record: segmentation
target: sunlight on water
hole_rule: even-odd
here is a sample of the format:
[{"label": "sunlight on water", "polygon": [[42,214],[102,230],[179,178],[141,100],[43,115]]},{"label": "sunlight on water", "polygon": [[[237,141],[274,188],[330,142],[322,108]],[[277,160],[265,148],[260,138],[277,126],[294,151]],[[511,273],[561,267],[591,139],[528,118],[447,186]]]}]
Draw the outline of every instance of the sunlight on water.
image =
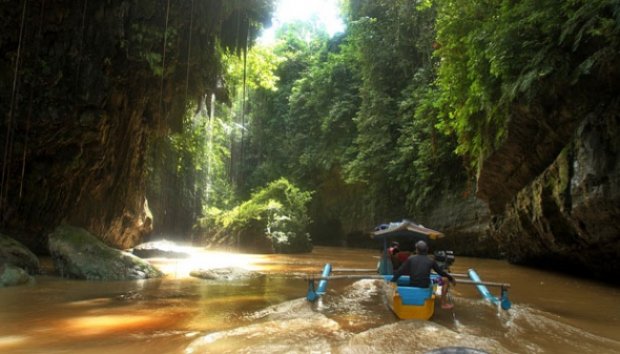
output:
[{"label": "sunlight on water", "polygon": [[104,306],[110,304],[113,300],[109,298],[97,298],[93,299],[76,301],[71,302],[65,306],[78,307],[85,307]]},{"label": "sunlight on water", "polygon": [[[158,258],[152,259],[153,263],[168,276],[176,278],[183,278],[190,277],[190,272],[199,269],[229,268],[230,267],[241,268],[250,271],[257,271],[261,269],[260,263],[263,262],[265,257],[261,255],[244,254],[229,252],[213,251],[209,251],[196,247],[178,245],[169,241],[165,241],[160,249],[167,251],[187,254],[188,258],[169,259],[171,258]],[[160,243],[158,241],[158,248]]]},{"label": "sunlight on water", "polygon": [[10,336],[4,336],[0,337],[0,351],[7,350],[9,349],[25,343],[28,339],[28,336],[12,335]]},{"label": "sunlight on water", "polygon": [[88,316],[73,318],[62,321],[57,325],[72,336],[92,336],[129,331],[137,329],[144,329],[155,328],[168,320],[166,318],[149,315],[139,315],[124,314],[120,315],[104,315]]}]

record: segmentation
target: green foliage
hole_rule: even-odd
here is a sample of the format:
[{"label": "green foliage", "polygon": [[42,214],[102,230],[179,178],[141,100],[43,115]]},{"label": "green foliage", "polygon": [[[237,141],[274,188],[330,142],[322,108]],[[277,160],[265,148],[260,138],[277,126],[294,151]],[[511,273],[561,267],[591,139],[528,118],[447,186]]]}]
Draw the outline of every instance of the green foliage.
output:
[{"label": "green foliage", "polygon": [[191,107],[184,118],[183,131],[154,139],[149,157],[149,183],[147,187],[147,195],[156,219],[164,225],[163,230],[170,232],[167,228],[174,225],[174,232],[190,233],[198,217],[209,207],[227,207],[235,199],[228,178],[228,165],[230,157],[229,144],[230,144],[226,113],[222,106],[216,104],[216,113],[211,120],[204,104],[200,107]]},{"label": "green foliage", "polygon": [[302,191],[285,179],[281,178],[268,184],[267,186],[252,194],[250,199],[231,209],[224,211],[214,208],[209,209],[206,216],[200,221],[204,227],[209,227],[221,230],[230,235],[237,235],[247,229],[257,229],[262,230],[262,234],[257,236],[269,238],[274,252],[278,253],[307,252],[313,248],[307,230],[310,220],[307,214],[307,205],[311,198],[311,193]]},{"label": "green foliage", "polygon": [[[274,4],[271,0],[231,1],[171,2],[167,28],[159,21],[146,20],[132,25],[123,47],[131,61],[148,64],[149,72],[160,78],[153,87],[157,89],[157,107],[151,111],[167,116],[162,121],[173,128],[153,137],[148,162],[149,182],[147,186],[147,194],[155,219],[155,231],[189,235],[198,218],[210,207],[225,208],[236,200],[235,191],[230,182],[231,146],[233,135],[234,118],[227,104],[230,96],[238,88],[242,72],[238,69],[242,64],[241,54],[249,48],[262,25],[268,22]],[[263,50],[257,55],[248,55],[251,72],[256,73],[248,78],[250,85],[274,87],[278,78],[270,74],[272,66],[277,62],[277,58]],[[147,18],[160,8],[146,6],[143,15]],[[166,46],[164,63],[164,28]],[[215,102],[210,101],[215,94]]]},{"label": "green foliage", "polygon": [[[240,104],[238,88],[231,113],[238,124],[244,116],[244,135],[233,144],[231,154],[238,156],[238,176],[232,178],[242,195],[247,195],[251,189],[283,176],[305,189],[316,191],[309,211],[318,223],[337,219],[346,231],[359,224],[397,219],[424,211],[443,193],[459,193],[466,187],[480,159],[502,143],[515,107],[544,110],[583,84],[604,76],[617,77],[617,65],[612,64],[618,51],[620,6],[609,0],[529,0],[516,2],[507,0],[437,1],[351,0],[347,2],[348,32],[331,39],[311,23],[286,25],[278,35],[278,44],[272,49],[258,49],[248,56],[247,101]],[[266,216],[281,209],[278,203],[241,205],[235,214],[227,214],[232,225],[243,224],[245,228],[255,227],[259,215],[272,225],[289,220]],[[230,84],[241,86],[241,61],[231,62]],[[277,239],[280,234],[271,231],[272,238]]]},{"label": "green foliage", "polygon": [[[268,90],[276,90],[279,78],[275,74],[277,66],[285,59],[276,55],[272,48],[263,46],[257,46],[248,51],[246,58],[246,84],[248,89],[254,90],[261,88]],[[224,59],[227,72],[226,73],[227,82],[232,89],[243,90],[244,57],[232,54],[228,54]]]},{"label": "green foliage", "polygon": [[356,69],[357,62],[350,47],[345,38],[336,38],[325,46],[314,58],[304,77],[295,81],[291,88],[287,120],[289,125],[288,132],[291,150],[290,154],[294,168],[291,172],[295,178],[313,186],[319,185],[324,174],[334,168],[341,168],[352,156],[350,149],[356,134],[356,129],[353,119],[360,105],[359,92],[360,79]]},{"label": "green foliage", "polygon": [[303,128],[296,123],[304,118],[292,115],[289,101],[294,99],[291,95],[296,82],[306,74],[312,63],[324,54],[324,33],[307,24],[294,23],[285,26],[279,31],[277,44],[272,50],[278,58],[278,65],[274,73],[279,78],[277,91],[271,90],[265,87],[250,88],[247,117],[248,127],[246,142],[248,147],[243,152],[244,158],[241,162],[243,179],[246,187],[243,192],[247,193],[252,187],[262,185],[281,176],[286,176],[296,181],[298,162],[296,158],[300,141],[296,138],[307,133],[297,134]]},{"label": "green foliage", "polygon": [[516,105],[539,106],[545,107],[581,83],[588,82],[597,74],[602,77],[611,72],[619,44],[620,25],[618,19],[620,8],[617,1],[605,0],[532,0],[515,2],[506,0],[459,2],[461,1],[438,1],[437,29],[438,55],[441,59],[438,73],[436,101],[440,116],[439,126],[446,132],[455,132],[459,141],[458,152],[470,156],[473,166],[503,140],[512,107]]},{"label": "green foliage", "polygon": [[131,24],[131,30],[126,39],[121,40],[120,45],[127,53],[128,59],[133,61],[140,62],[146,61],[153,75],[159,77],[164,76],[164,69],[162,39],[166,35],[166,50],[169,54],[174,48],[172,44],[178,39],[177,30],[173,27],[167,29],[167,31],[156,24],[141,22]]},{"label": "green foliage", "polygon": [[317,191],[311,211],[322,219],[342,219],[345,226],[362,223],[372,223],[377,219],[398,218],[429,203],[438,190],[450,186],[454,187],[464,180],[460,159],[454,156],[455,140],[436,132],[437,112],[433,100],[436,61],[432,56],[433,49],[435,9],[430,2],[423,3],[383,1],[351,1],[349,9],[349,31],[331,40],[321,36],[306,36],[308,28],[298,25],[287,28],[280,35],[279,44],[275,49],[279,56],[287,59],[279,64],[276,73],[279,78],[278,91],[257,90],[251,94],[250,112],[252,119],[249,129],[249,147],[246,182],[250,186],[260,184],[282,174],[306,188]]},{"label": "green foliage", "polygon": [[[349,12],[351,37],[356,49],[362,83],[360,88],[361,106],[355,118],[357,129],[355,144],[356,157],[347,165],[346,174],[349,181],[368,183],[370,199],[376,207],[377,216],[383,218],[397,218],[408,212],[418,210],[431,201],[438,192],[450,186],[452,180],[458,180],[461,175],[457,173],[446,174],[446,170],[459,171],[460,161],[451,154],[455,144],[448,138],[441,138],[436,130],[436,109],[432,106],[433,99],[436,61],[433,57],[434,31],[436,11],[430,2],[380,1],[361,1],[352,1]],[[408,206],[405,211],[402,205]]]},{"label": "green foliage", "polygon": [[[200,105],[203,95],[218,91],[220,100],[226,100],[225,90],[218,90],[223,74],[223,57],[228,53],[241,53],[247,50],[257,36],[260,28],[268,23],[273,7],[273,0],[228,0],[224,1],[170,2],[167,7],[158,2],[149,1],[136,4],[122,4],[118,16],[122,17],[128,12],[136,15],[119,32],[117,45],[123,55],[111,56],[109,62],[113,68],[122,67],[115,75],[120,82],[128,81],[122,70],[132,70],[131,80],[130,84],[142,83],[149,91],[147,96],[160,97],[149,101],[154,106],[149,108],[160,115],[159,122],[163,131],[170,126],[179,132],[186,107]],[[124,59],[129,65],[117,62],[119,57]],[[184,88],[177,92],[175,88]]]}]

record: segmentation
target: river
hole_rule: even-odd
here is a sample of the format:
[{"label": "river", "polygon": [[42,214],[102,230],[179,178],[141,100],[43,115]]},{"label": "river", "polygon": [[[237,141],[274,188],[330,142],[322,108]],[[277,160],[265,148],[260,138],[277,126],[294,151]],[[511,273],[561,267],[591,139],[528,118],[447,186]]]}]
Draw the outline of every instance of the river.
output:
[{"label": "river", "polygon": [[[139,281],[102,282],[70,280],[48,275],[37,276],[35,284],[0,289],[0,353],[301,353],[423,353],[435,348],[463,346],[491,353],[620,353],[620,288],[559,274],[509,264],[504,261],[458,257],[451,271],[464,274],[469,268],[475,268],[483,280],[511,283],[510,297],[514,306],[508,311],[499,310],[481,299],[472,285],[459,284],[453,291],[454,310],[441,310],[438,305],[431,321],[399,321],[386,306],[383,282],[371,279],[330,281],[327,294],[314,304],[305,300],[307,274],[319,274],[324,264],[329,261],[336,268],[375,268],[379,253],[373,250],[316,247],[310,255],[254,255],[186,249],[193,257],[186,259],[155,258],[150,261],[168,274],[164,278]],[[259,279],[226,282],[189,277],[190,269],[234,266],[267,274]],[[44,269],[52,269],[50,260],[43,259]]]}]

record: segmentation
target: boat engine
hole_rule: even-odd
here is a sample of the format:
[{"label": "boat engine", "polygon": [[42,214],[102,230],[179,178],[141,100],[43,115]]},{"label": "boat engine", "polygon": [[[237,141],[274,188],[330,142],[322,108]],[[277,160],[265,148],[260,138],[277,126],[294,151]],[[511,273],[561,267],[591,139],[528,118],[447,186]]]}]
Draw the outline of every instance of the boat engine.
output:
[{"label": "boat engine", "polygon": [[435,260],[438,264],[443,270],[448,270],[455,260],[454,252],[450,250],[439,250],[434,252],[434,256]]}]

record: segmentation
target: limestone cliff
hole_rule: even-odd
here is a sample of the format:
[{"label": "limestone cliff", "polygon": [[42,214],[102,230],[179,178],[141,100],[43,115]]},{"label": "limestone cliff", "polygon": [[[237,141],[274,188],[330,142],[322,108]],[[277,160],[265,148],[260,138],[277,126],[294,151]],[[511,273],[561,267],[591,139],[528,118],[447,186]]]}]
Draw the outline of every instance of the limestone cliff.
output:
[{"label": "limestone cliff", "polygon": [[458,193],[445,193],[436,199],[432,206],[417,216],[416,220],[426,226],[442,231],[447,237],[437,240],[433,245],[436,250],[452,250],[460,256],[472,256],[494,258],[499,258],[503,256],[498,247],[497,241],[490,237],[489,228],[490,213],[488,207],[485,203],[471,195],[464,196]]},{"label": "limestone cliff", "polygon": [[591,76],[578,87],[568,88],[561,93],[562,98],[549,99],[548,110],[541,110],[542,103],[526,108],[516,107],[509,123],[507,136],[500,146],[482,161],[478,181],[478,197],[487,202],[491,211],[491,224],[490,233],[511,262],[534,265],[565,270],[613,280],[620,267],[620,179],[619,97],[617,83],[618,71],[612,67],[604,76]]},{"label": "limestone cliff", "polygon": [[507,252],[509,259],[514,262],[554,267],[563,267],[568,270],[601,278],[612,276],[611,281],[620,269],[620,190],[620,170],[618,108],[615,104],[599,114],[591,114],[578,128],[574,137],[550,166],[517,194],[507,206],[505,212],[494,221],[493,234]]},{"label": "limestone cliff", "polygon": [[246,48],[248,28],[265,21],[269,1],[227,1],[221,0],[185,2],[167,1],[81,1],[59,2],[25,0],[17,2],[2,1],[0,9],[0,46],[3,54],[0,58],[0,139],[1,143],[0,230],[39,251],[46,249],[46,235],[62,221],[84,228],[115,247],[126,248],[137,243],[153,227],[145,201],[145,156],[152,136],[178,129],[187,103],[215,90],[222,79],[218,48]]}]

